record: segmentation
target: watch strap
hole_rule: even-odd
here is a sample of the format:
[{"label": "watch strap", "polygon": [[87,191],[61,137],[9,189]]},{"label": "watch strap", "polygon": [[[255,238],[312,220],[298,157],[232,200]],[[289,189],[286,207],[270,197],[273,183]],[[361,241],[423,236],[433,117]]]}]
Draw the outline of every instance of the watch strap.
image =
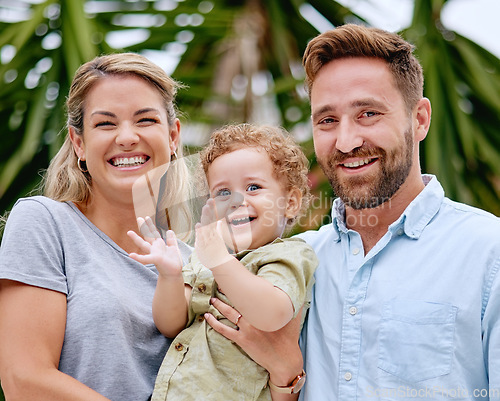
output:
[{"label": "watch strap", "polygon": [[270,379],[269,379],[268,383],[270,388],[274,391],[279,393],[290,394],[298,393],[304,385],[306,377],[306,373],[303,369],[302,372],[293,379],[291,383],[287,386],[283,387],[278,386],[272,383]]}]

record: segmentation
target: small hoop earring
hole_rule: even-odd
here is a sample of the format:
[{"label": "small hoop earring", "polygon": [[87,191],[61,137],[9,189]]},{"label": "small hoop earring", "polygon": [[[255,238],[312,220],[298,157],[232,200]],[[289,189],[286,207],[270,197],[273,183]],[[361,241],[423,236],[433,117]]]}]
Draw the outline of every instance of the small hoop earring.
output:
[{"label": "small hoop earring", "polygon": [[173,154],[170,155],[172,156],[173,155],[175,158],[176,160],[178,157],[175,149],[173,152]]},{"label": "small hoop earring", "polygon": [[82,160],[81,160],[79,156],[78,158],[77,165],[80,171],[84,173],[87,173],[88,171],[88,169],[83,169],[81,163]]}]

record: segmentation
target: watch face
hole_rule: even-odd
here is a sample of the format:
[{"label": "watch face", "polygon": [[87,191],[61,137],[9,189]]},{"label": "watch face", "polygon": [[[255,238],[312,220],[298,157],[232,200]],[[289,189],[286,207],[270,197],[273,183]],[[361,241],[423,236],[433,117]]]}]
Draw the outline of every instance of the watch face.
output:
[{"label": "watch face", "polygon": [[301,390],[305,383],[306,378],[305,373],[304,375],[300,377],[300,378],[294,386],[293,389],[293,393],[295,394],[299,392]]}]

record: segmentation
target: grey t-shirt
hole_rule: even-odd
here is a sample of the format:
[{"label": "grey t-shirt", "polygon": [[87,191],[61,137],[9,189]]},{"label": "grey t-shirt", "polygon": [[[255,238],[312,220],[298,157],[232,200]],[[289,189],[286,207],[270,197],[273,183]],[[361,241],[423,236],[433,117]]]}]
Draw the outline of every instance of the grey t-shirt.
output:
[{"label": "grey t-shirt", "polygon": [[[59,369],[112,400],[146,401],[151,395],[156,375],[170,342],[155,327],[152,316],[152,300],[158,274],[153,264],[145,266],[129,258],[127,253],[96,227],[71,203],[62,203],[41,196],[19,199],[8,218],[0,250],[0,279],[8,279],[64,293],[67,297],[67,316],[65,336],[60,360]],[[190,249],[181,243],[184,259],[190,253]]]}]

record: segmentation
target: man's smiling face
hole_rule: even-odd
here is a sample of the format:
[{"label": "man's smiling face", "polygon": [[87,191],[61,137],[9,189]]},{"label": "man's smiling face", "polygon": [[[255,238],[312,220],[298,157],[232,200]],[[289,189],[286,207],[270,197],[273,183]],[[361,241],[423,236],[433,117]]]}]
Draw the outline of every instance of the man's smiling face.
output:
[{"label": "man's smiling face", "polygon": [[311,105],[314,141],[317,158],[332,186],[335,193],[349,206],[355,209],[376,207],[390,199],[407,179],[414,162],[414,139],[412,121],[400,92],[385,61],[372,58],[344,58],[333,61],[322,67],[315,78],[311,91]]}]

